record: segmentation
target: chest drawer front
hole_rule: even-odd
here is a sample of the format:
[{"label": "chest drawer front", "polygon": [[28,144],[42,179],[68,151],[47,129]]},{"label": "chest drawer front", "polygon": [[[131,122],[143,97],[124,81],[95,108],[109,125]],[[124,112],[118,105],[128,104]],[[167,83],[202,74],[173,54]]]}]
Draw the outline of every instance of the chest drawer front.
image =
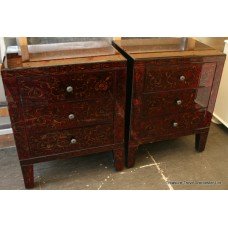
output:
[{"label": "chest drawer front", "polygon": [[81,128],[58,131],[44,134],[31,135],[29,138],[29,143],[31,152],[33,157],[40,156],[62,153],[69,151],[77,150],[95,147],[113,144],[113,124],[105,124],[103,125],[99,125]]},{"label": "chest drawer front", "polygon": [[99,100],[95,100],[75,102],[64,102],[52,103],[48,105],[32,106],[27,106],[24,108],[24,112],[26,127],[29,134],[33,134],[34,132],[38,132],[54,130],[58,130],[83,126],[94,124],[100,122],[113,122],[114,103],[113,99],[101,99]]},{"label": "chest drawer front", "polygon": [[175,114],[167,115],[160,117],[148,119],[143,120],[141,124],[141,137],[145,138],[148,136],[156,137],[166,135],[170,135],[182,132],[187,132],[191,130],[194,130],[200,127],[200,125],[204,117],[205,112],[206,111],[202,110],[201,111],[193,112],[188,112],[179,114]]},{"label": "chest drawer front", "polygon": [[42,76],[24,77],[18,78],[18,82],[20,90],[21,100],[25,105],[29,104],[31,105],[37,102],[42,102],[47,103],[59,101],[72,100],[82,100],[98,98],[103,97],[112,96],[113,92],[113,86],[115,71],[101,71],[103,72],[81,73],[69,75],[50,76],[46,75]]},{"label": "chest drawer front", "polygon": [[159,116],[163,114],[168,114],[185,112],[190,111],[197,111],[195,110],[206,108],[209,100],[210,94],[210,88],[200,88],[198,89],[193,89],[181,90],[165,92],[160,92],[145,94],[142,95],[142,115],[147,118],[150,117]]},{"label": "chest drawer front", "polygon": [[145,74],[144,87],[144,91],[146,92],[159,91],[172,90],[181,89],[192,88],[196,88],[198,87],[198,83],[202,68],[202,64],[198,63],[193,64],[171,65],[166,65],[156,66],[149,64],[146,65]]}]

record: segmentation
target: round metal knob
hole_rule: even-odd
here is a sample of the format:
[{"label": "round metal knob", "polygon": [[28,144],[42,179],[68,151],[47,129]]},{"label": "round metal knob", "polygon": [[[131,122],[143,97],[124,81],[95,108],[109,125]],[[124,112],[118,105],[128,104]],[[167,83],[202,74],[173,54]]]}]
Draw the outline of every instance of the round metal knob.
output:
[{"label": "round metal knob", "polygon": [[182,100],[177,100],[176,103],[177,105],[181,105],[182,104]]},{"label": "round metal knob", "polygon": [[180,76],[180,80],[183,81],[185,81],[186,77],[185,79],[185,76]]},{"label": "round metal knob", "polygon": [[71,120],[73,120],[75,118],[74,114],[71,114],[67,117]]},{"label": "round metal knob", "polygon": [[72,86],[68,86],[66,89],[67,92],[69,93],[73,92],[73,87]]},{"label": "round metal knob", "polygon": [[175,121],[173,124],[173,127],[177,127],[178,125],[177,121],[176,123]]},{"label": "round metal knob", "polygon": [[76,144],[77,140],[73,138],[72,140],[71,138],[71,142],[70,140],[71,144]]}]

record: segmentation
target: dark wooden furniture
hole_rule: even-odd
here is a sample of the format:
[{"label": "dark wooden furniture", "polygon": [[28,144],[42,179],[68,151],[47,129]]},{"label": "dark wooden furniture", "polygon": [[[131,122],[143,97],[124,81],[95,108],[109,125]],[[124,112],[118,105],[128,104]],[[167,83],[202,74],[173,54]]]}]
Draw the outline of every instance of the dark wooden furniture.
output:
[{"label": "dark wooden furniture", "polygon": [[[125,94],[127,71],[127,60],[110,45],[109,47],[99,48],[94,47],[90,50],[87,48],[84,52],[82,48],[78,52],[74,50],[74,58],[67,58],[68,53],[66,51],[66,58],[62,59],[48,60],[42,60],[42,58],[47,59],[48,53],[44,53],[32,54],[39,60],[30,62],[22,62],[21,56],[16,52],[7,54],[1,71],[7,99],[9,107],[9,111],[17,149],[26,188],[33,188],[34,184],[33,163],[42,162],[55,159],[66,158],[108,151],[113,150],[115,168],[119,171],[124,168],[124,127],[125,105]],[[64,57],[64,51],[57,53],[57,56]],[[52,51],[51,56],[56,55]],[[85,53],[89,54],[87,57]]]},{"label": "dark wooden furniture", "polygon": [[135,162],[135,156],[138,146],[141,144],[170,139],[191,134],[195,134],[195,146],[197,151],[204,151],[212,116],[224,63],[225,59],[224,54],[192,39],[176,38],[154,38],[150,39],[133,39],[117,41],[112,43],[128,60],[128,83],[127,96],[126,131],[127,155],[127,163],[128,167],[132,167]]}]

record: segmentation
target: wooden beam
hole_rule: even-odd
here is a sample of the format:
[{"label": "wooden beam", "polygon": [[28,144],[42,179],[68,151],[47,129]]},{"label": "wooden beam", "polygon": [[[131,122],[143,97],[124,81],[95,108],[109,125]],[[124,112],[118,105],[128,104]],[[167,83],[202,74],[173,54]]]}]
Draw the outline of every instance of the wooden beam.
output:
[{"label": "wooden beam", "polygon": [[19,47],[20,47],[21,52],[22,62],[30,61],[29,60],[29,55],[28,46],[27,37],[18,37],[17,39]]},{"label": "wooden beam", "polygon": [[195,49],[196,41],[195,39],[188,38],[187,43],[187,47],[186,45],[187,50],[194,50]]},{"label": "wooden beam", "polygon": [[116,41],[121,40],[121,37],[113,37],[113,40]]}]

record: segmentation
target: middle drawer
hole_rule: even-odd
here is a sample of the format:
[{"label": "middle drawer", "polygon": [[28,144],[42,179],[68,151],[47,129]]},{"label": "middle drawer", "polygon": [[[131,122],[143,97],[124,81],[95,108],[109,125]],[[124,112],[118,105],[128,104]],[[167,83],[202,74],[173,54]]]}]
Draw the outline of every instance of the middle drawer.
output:
[{"label": "middle drawer", "polygon": [[32,134],[37,131],[39,132],[72,128],[94,124],[98,123],[109,122],[113,122],[114,103],[113,99],[103,99],[86,101],[82,102],[64,102],[52,103],[48,105],[41,104],[38,106],[28,106],[24,107],[25,122],[28,133]]},{"label": "middle drawer", "polygon": [[211,87],[203,87],[201,88],[195,89],[191,89],[172,91],[167,91],[150,93],[142,94],[142,113],[144,117],[151,116],[159,116],[163,114],[170,114],[183,112],[190,111],[195,111],[199,109],[203,109],[207,107],[210,96]]}]

